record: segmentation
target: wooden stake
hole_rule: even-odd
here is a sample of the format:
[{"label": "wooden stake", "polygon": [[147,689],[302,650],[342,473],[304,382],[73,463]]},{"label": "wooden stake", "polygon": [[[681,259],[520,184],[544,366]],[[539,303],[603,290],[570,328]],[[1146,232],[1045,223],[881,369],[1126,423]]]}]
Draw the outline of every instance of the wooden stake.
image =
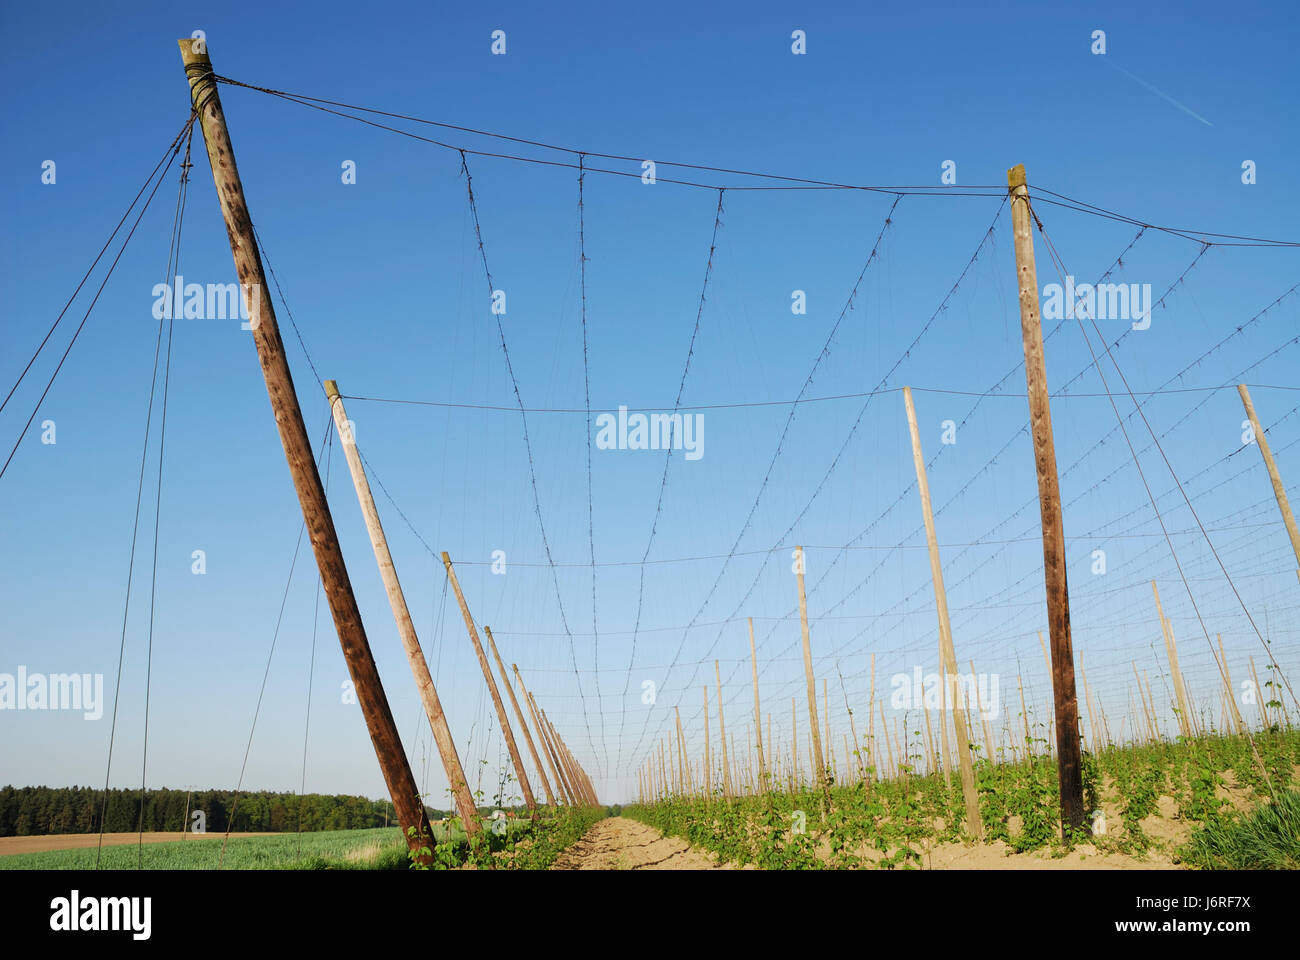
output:
[{"label": "wooden stake", "polygon": [[1300,577],[1300,531],[1288,500],[1283,483],[1274,460],[1264,431],[1258,419],[1246,384],[1238,384],[1238,391],[1253,429],[1255,438],[1266,466],[1278,505],[1292,545],[1298,568],[1297,573]]},{"label": "wooden stake", "polygon": [[720,737],[722,749],[723,783],[724,798],[729,799],[733,796],[732,782],[728,756],[724,714],[721,691],[719,660],[715,660],[715,676],[717,684],[717,694],[718,712],[720,727]]},{"label": "wooden stake", "polygon": [[1024,698],[1022,678],[1018,673],[1017,681],[1024,728],[1025,740],[1025,749],[1028,757],[1033,757],[1033,741]]},{"label": "wooden stake", "polygon": [[[944,675],[943,686],[946,695],[953,678],[957,676],[957,667],[930,496],[915,411],[909,386],[904,386],[903,394],[926,533],[939,628],[940,653]],[[967,737],[964,705],[954,689],[952,711],[956,732],[957,757],[967,817],[967,829],[976,840],[982,836],[982,823],[979,811],[969,741]]]},{"label": "wooden stake", "polygon": [[765,791],[768,787],[767,772],[763,751],[763,745],[756,651],[752,622],[752,618],[747,618],[749,639],[751,650],[752,680],[753,687],[755,734],[757,742],[757,754],[760,784]]},{"label": "wooden stake", "polygon": [[1022,330],[1022,342],[1039,493],[1054,694],[1062,831],[1085,829],[1088,815],[1084,808],[1077,702],[1069,611],[1065,545],[1040,317],[1028,188],[1023,164],[1008,171]]},{"label": "wooden stake", "polygon": [[705,798],[711,798],[713,791],[713,781],[710,751],[710,731],[708,701],[708,691],[707,683],[704,687],[704,729],[705,733],[704,776],[704,782]]},{"label": "wooden stake", "polygon": [[818,786],[822,788],[826,783],[825,761],[822,749],[817,710],[817,702],[811,654],[804,580],[804,552],[801,545],[796,550],[796,571],[802,638],[803,652],[812,740],[812,763]]},{"label": "wooden stake", "polygon": [[556,782],[556,791],[567,796],[567,802],[572,803],[572,796],[568,794],[567,788],[562,782],[556,759],[550,745],[547,741],[535,704],[523,681],[517,665],[512,663],[512,668],[525,700],[528,705],[533,727],[537,729],[543,745],[543,750],[552,772],[552,776]]},{"label": "wooden stake", "polygon": [[1176,646],[1171,623],[1164,617],[1155,579],[1151,583],[1171,671],[1171,679],[1178,703],[1180,728],[1185,737],[1191,740],[1193,733],[1190,708],[1178,661]]},{"label": "wooden stake", "polygon": [[687,771],[686,751],[679,710],[675,705],[674,709],[676,718],[677,735],[679,748],[679,782],[683,784],[683,788],[687,793],[691,792]]},{"label": "wooden stake", "polygon": [[[239,281],[244,292],[252,334],[277,427],[343,653],[397,817],[411,850],[434,846],[425,810],[374,662],[302,416],[266,280],[206,44],[187,38],[178,41],[191,93],[191,100],[203,137]],[[433,859],[428,855],[419,859],[426,866]]]},{"label": "wooden stake", "polygon": [[472,836],[481,833],[482,827],[450,730],[408,609],[366,475],[360,459],[351,424],[334,380],[327,380],[324,385],[375,556],[390,605],[442,763],[467,835]]},{"label": "wooden stake", "polygon": [[456,597],[486,683],[495,706],[498,719],[527,807],[532,810],[536,805],[522,761],[512,733],[511,726],[481,643],[474,623],[456,576],[453,565],[448,553],[444,551],[441,555],[448,577]]},{"label": "wooden stake", "polygon": [[485,625],[485,631],[493,657],[507,691],[517,720],[523,733],[532,760],[542,782],[549,806],[554,804],[554,797],[544,769],[507,672],[497,649],[491,629]]},{"label": "wooden stake", "polygon": [[1230,714],[1237,734],[1241,735],[1245,733],[1245,726],[1236,702],[1235,692],[1232,683],[1227,660],[1224,652],[1221,634],[1216,634],[1219,648],[1219,657],[1223,673],[1224,689],[1226,702],[1230,710]]}]

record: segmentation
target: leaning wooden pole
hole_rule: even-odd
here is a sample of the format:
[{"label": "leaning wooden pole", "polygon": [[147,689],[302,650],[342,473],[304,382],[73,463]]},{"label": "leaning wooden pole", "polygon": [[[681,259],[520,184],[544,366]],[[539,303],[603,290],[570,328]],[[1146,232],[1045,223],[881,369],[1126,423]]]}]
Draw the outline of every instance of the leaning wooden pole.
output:
[{"label": "leaning wooden pole", "polygon": [[752,618],[748,618],[748,629],[751,652],[752,680],[753,688],[755,733],[757,748],[757,755],[759,770],[759,781],[761,789],[766,792],[769,788],[767,768],[764,755],[757,665],[756,650],[753,631]]},{"label": "leaning wooden pole", "polygon": [[983,835],[966,722],[966,712],[961,696],[951,684],[958,673],[930,495],[914,406],[909,386],[904,386],[903,393],[927,540],[938,621],[945,698],[952,691],[952,719],[955,727],[957,758],[967,818],[967,830],[977,840]]},{"label": "leaning wooden pole", "polygon": [[457,579],[453,565],[448,553],[444,551],[441,556],[479,662],[484,679],[493,700],[500,728],[507,745],[508,751],[528,809],[533,810],[536,804],[505,708],[480,640],[478,633]]},{"label": "leaning wooden pole", "polygon": [[719,662],[715,659],[715,677],[717,685],[717,701],[722,754],[721,756],[723,772],[723,792],[726,799],[730,800],[733,795],[733,790],[728,755],[724,713],[721,688]]},{"label": "leaning wooden pole", "polygon": [[[408,762],[372,654],[356,602],[300,408],[268,288],[209,56],[204,43],[187,38],[178,40],[198,125],[201,129],[239,281],[244,292],[252,334],[283,447],[344,656],[397,817],[413,850],[434,845],[421,798]],[[432,862],[428,855],[421,862]]]},{"label": "leaning wooden pole", "polygon": [[482,826],[448,725],[401,587],[367,478],[361,461],[350,421],[334,380],[326,380],[324,385],[375,556],[390,605],[451,789],[467,835],[474,836],[481,832]]},{"label": "leaning wooden pole", "polygon": [[1238,391],[1253,429],[1255,438],[1265,463],[1279,508],[1291,542],[1297,563],[1297,573],[1300,577],[1300,531],[1288,500],[1285,489],[1262,427],[1259,421],[1246,384],[1238,384]]},{"label": "leaning wooden pole", "polygon": [[558,763],[558,759],[548,739],[533,697],[524,684],[517,665],[512,664],[513,671],[523,693],[525,700],[528,705],[534,728],[536,728],[542,741],[543,751],[552,771],[552,775],[556,782],[556,789],[568,804],[573,805],[574,801],[573,795],[564,781]]},{"label": "leaning wooden pole", "polygon": [[535,768],[542,782],[548,805],[554,805],[554,796],[532,737],[502,660],[497,649],[491,629],[485,625],[485,633],[488,639],[490,649],[510,699],[515,716],[524,735],[526,744]]},{"label": "leaning wooden pole", "polygon": [[1151,584],[1171,672],[1171,679],[1178,705],[1178,716],[1180,729],[1184,736],[1190,740],[1193,736],[1190,709],[1178,659],[1175,639],[1172,630],[1172,624],[1164,616],[1156,582],[1152,579]]},{"label": "leaning wooden pole", "polygon": [[1028,398],[1039,493],[1054,698],[1062,831],[1086,829],[1088,818],[1084,807],[1078,710],[1070,622],[1064,533],[1042,336],[1028,188],[1023,164],[1008,171],[1015,254],[1019,284],[1019,298]]},{"label": "leaning wooden pole", "polygon": [[[812,762],[818,787],[829,790],[819,726],[814,672],[812,663],[804,579],[805,555],[802,546],[797,546],[796,551],[797,556],[795,565],[802,640],[802,647],[812,739]],[[826,799],[829,805],[829,793]]]}]

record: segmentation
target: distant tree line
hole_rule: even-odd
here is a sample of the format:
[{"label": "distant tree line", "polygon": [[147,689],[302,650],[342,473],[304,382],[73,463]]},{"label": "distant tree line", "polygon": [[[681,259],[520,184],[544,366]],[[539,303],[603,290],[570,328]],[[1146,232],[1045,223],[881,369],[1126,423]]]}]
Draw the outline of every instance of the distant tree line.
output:
[{"label": "distant tree line", "polygon": [[[202,811],[203,825],[208,833],[251,832],[325,831],[379,827],[395,822],[391,803],[358,796],[279,793],[264,791],[239,793],[237,805],[235,790],[149,790],[145,792],[142,829],[157,832],[189,830],[194,824],[193,812]],[[102,812],[104,832],[132,832],[140,829],[141,799],[139,790],[109,790],[106,807],[103,790],[77,786],[60,788],[6,786],[0,789],[0,837],[72,833],[99,833]],[[430,819],[442,819],[446,814],[426,807]]]}]

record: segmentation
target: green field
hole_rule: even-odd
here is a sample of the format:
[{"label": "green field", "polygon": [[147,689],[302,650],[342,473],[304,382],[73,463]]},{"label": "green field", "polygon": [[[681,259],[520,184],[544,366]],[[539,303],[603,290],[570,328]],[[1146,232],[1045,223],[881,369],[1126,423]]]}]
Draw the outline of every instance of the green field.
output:
[{"label": "green field", "polygon": [[[410,869],[407,847],[399,828],[392,827],[230,838],[221,868],[239,870],[309,869]],[[461,825],[433,824],[439,868],[458,867],[470,862],[480,869],[545,869],[563,848],[576,840],[597,819],[604,815],[604,808],[553,811],[541,816],[536,825],[525,819],[510,820],[505,829],[495,833],[486,819],[485,843],[472,854]],[[104,846],[99,869],[202,870],[217,868],[223,841],[221,835],[168,842],[144,844],[142,862],[138,845]],[[95,870],[97,847],[0,856],[0,870]]]},{"label": "green field", "polygon": [[[257,837],[232,837],[226,846],[223,869],[406,869],[406,846],[398,828],[371,828]],[[159,870],[194,870],[217,869],[223,838],[215,836],[181,841],[145,844],[143,848],[143,868]],[[97,849],[93,847],[0,857],[0,870],[45,869],[87,870],[95,868]],[[140,862],[138,846],[120,845],[103,848],[100,869],[136,869]]]}]

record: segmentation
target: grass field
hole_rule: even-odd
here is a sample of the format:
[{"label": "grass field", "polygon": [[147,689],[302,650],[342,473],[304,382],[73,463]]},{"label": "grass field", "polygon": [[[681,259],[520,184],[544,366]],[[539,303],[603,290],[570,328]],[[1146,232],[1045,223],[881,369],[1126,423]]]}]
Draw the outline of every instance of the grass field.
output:
[{"label": "grass field", "polygon": [[[227,845],[223,865],[224,869],[407,869],[406,845],[398,828],[370,829],[231,838]],[[142,868],[157,870],[195,870],[216,869],[221,854],[222,836],[143,844]],[[0,857],[0,870],[45,869],[87,870],[95,868],[97,849],[93,847],[57,850]],[[132,845],[105,846],[100,861],[100,869],[136,869],[141,863],[139,847]]]},{"label": "grass field", "polygon": [[[99,869],[202,870],[221,868],[239,870],[410,869],[407,846],[398,827],[293,834],[231,836],[221,861],[222,836],[145,843],[142,848],[133,843],[103,847]],[[494,831],[490,821],[485,820],[484,843],[472,852],[462,827],[457,822],[433,824],[438,869],[472,866],[478,869],[544,869],[604,813],[603,807],[545,812],[535,824],[526,819],[512,819]],[[98,852],[95,843],[74,849],[57,849],[0,856],[0,870],[94,870]]]}]

